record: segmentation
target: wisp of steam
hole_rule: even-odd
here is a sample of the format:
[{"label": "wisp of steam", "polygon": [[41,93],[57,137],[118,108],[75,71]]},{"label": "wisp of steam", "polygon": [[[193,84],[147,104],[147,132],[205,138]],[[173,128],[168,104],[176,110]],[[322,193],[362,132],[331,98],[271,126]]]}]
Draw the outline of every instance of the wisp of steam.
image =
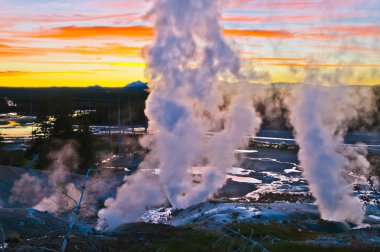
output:
[{"label": "wisp of steam", "polygon": [[[221,78],[239,79],[240,62],[238,57],[224,39],[219,21],[218,0],[156,0],[150,14],[155,20],[155,29],[156,35],[153,46],[146,50],[147,55],[150,93],[146,106],[146,114],[150,121],[150,125],[157,133],[151,137],[143,139],[142,144],[151,150],[137,172],[134,176],[125,178],[125,184],[118,189],[116,197],[108,199],[105,203],[106,207],[99,212],[99,217],[106,218],[111,229],[122,223],[136,220],[150,206],[170,202],[174,208],[184,208],[206,200],[226,183],[226,170],[235,163],[234,149],[246,144],[247,136],[256,134],[261,122],[253,107],[252,101],[244,90],[244,85],[237,85],[234,93],[225,93]],[[148,169],[159,169],[159,183],[153,182],[154,178],[142,173]],[[202,172],[201,180],[195,183],[192,171],[194,167]]]},{"label": "wisp of steam", "polygon": [[30,205],[34,205],[34,208],[41,211],[48,211],[54,213],[59,211],[63,211],[67,208],[73,207],[73,203],[56,188],[61,187],[66,191],[74,195],[78,191],[73,183],[66,183],[70,175],[70,171],[77,169],[78,160],[79,158],[76,151],[76,144],[72,141],[68,141],[57,151],[53,151],[48,154],[52,162],[49,168],[46,179],[26,173],[21,176],[20,179],[16,181],[11,190],[12,194],[10,198],[10,202],[23,204],[27,206]]},{"label": "wisp of steam", "polygon": [[[49,155],[51,162],[47,172],[43,175],[38,173],[24,173],[14,184],[11,190],[11,195],[9,199],[10,203],[27,207],[33,206],[36,210],[45,211],[59,215],[71,211],[76,205],[75,201],[79,199],[81,193],[81,189],[79,185],[79,181],[71,176],[71,172],[78,169],[79,157],[77,151],[77,143],[73,141],[59,142],[62,146],[62,148],[50,152]],[[106,193],[114,184],[109,182],[99,181],[97,177],[92,177],[89,181],[90,187],[87,188],[84,194],[85,207],[82,208],[81,215],[92,215],[96,209],[94,205],[102,193]]]}]

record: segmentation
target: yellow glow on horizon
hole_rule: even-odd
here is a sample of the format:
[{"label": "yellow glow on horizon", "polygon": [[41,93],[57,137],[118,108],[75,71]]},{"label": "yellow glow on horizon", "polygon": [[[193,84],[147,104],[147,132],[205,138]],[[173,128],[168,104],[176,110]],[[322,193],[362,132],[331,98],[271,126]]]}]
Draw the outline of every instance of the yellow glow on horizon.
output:
[{"label": "yellow glow on horizon", "polygon": [[[18,62],[9,65],[9,71],[0,72],[0,87],[84,87],[97,85],[105,87],[122,87],[130,83],[138,80],[147,82],[145,75],[146,63],[140,58],[131,59],[131,61],[103,61],[87,62],[83,61],[77,62],[30,62],[26,63]],[[278,82],[293,83],[298,83],[303,81],[309,70],[307,67],[298,67],[292,71],[289,66],[276,66],[265,64],[261,64],[261,66],[249,65],[245,65],[242,70],[254,71],[258,71],[262,73],[268,73],[270,79],[260,80],[251,80],[252,82],[265,84]],[[369,85],[376,85],[380,83],[380,76],[373,73],[377,72],[367,68],[353,68],[351,73],[343,82],[350,85],[356,85],[360,84]],[[336,68],[320,68],[320,72],[334,74]],[[0,63],[0,67],[4,66],[4,63]]]},{"label": "yellow glow on horizon", "polygon": [[5,87],[31,87],[35,88],[40,87],[84,87],[97,85],[105,87],[122,87],[137,80],[146,81],[144,74],[144,67],[123,67],[112,70],[106,69],[84,72],[49,72],[44,73],[32,72],[23,72],[11,74],[0,75],[0,86]]},{"label": "yellow glow on horizon", "polygon": [[106,62],[104,64],[110,65],[113,66],[132,67],[144,67],[144,68],[148,65],[144,62]]}]

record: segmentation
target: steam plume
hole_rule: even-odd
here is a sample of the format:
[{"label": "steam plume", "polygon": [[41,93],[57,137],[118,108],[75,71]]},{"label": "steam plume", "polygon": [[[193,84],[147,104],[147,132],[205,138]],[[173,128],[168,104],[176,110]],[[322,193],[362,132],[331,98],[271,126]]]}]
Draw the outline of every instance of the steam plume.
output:
[{"label": "steam plume", "polygon": [[[9,200],[12,203],[17,203],[29,207],[33,206],[36,209],[42,211],[48,211],[52,213],[63,213],[74,208],[76,204],[73,200],[78,200],[81,192],[81,188],[72,182],[76,180],[71,177],[70,171],[78,169],[79,158],[76,149],[77,145],[73,140],[62,143],[62,149],[50,153],[49,158],[53,161],[47,173],[47,177],[39,176],[34,176],[27,173],[23,174],[14,184],[11,190],[12,194]],[[86,189],[84,196],[84,202],[86,202],[86,209],[95,210],[94,204],[98,195],[110,190],[111,183],[99,183],[102,181],[93,181],[97,178],[91,178],[89,182],[92,186]],[[91,211],[82,211],[82,215],[92,214]]]},{"label": "steam plume", "polygon": [[358,169],[368,169],[369,164],[365,157],[365,153],[361,149],[345,148],[343,144],[344,138],[351,121],[358,119],[359,111],[368,108],[368,103],[364,102],[370,97],[350,94],[344,86],[328,87],[323,87],[316,85],[305,85],[295,89],[295,95],[296,101],[290,108],[290,116],[291,122],[294,127],[297,141],[300,147],[299,158],[303,170],[303,174],[308,181],[311,191],[315,197],[323,219],[334,221],[349,221],[355,223],[361,223],[364,217],[364,213],[360,201],[352,195],[353,191],[353,187],[344,177],[345,170],[349,166],[357,166]]},{"label": "steam plume", "polygon": [[[160,170],[159,178],[163,194],[175,208],[184,208],[207,199],[226,182],[226,169],[231,167],[235,161],[233,149],[245,144],[247,134],[255,134],[261,122],[257,116],[249,98],[244,91],[244,85],[237,85],[234,93],[229,94],[225,93],[219,77],[239,79],[240,60],[223,38],[219,21],[218,2],[214,0],[157,0],[150,14],[155,20],[156,37],[153,46],[147,50],[148,69],[151,93],[147,101],[146,113],[150,120],[151,125],[158,133],[149,140],[144,140],[143,145],[152,150],[139,169],[156,168]],[[137,202],[125,199],[135,197],[149,200],[161,190],[154,189],[156,193],[149,197],[141,195],[150,191],[144,191],[147,185],[138,180],[142,176],[138,174],[132,183],[119,188],[116,198],[106,202],[106,208],[99,213],[100,217],[112,215],[114,219],[129,221],[143,213],[141,207],[131,208]],[[193,183],[192,166],[202,166],[202,179],[198,184]],[[151,202],[138,201],[139,206],[146,206]],[[206,133],[213,130],[213,135],[207,138]],[[110,223],[112,229],[116,223]]]}]

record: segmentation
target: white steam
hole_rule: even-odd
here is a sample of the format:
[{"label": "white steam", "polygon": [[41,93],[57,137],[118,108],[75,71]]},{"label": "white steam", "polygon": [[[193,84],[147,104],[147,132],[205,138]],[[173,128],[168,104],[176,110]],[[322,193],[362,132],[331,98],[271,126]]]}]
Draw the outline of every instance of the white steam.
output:
[{"label": "white steam", "polygon": [[[126,178],[127,182],[118,191],[115,199],[107,200],[105,209],[99,211],[99,217],[108,218],[110,227],[114,228],[120,223],[132,221],[142,214],[147,206],[153,204],[164,204],[167,198],[175,208],[184,208],[207,199],[226,183],[226,170],[235,163],[234,150],[247,142],[247,135],[255,134],[261,122],[256,115],[252,102],[246,93],[244,85],[237,85],[234,93],[226,93],[223,84],[219,81],[221,77],[239,79],[240,60],[224,39],[219,21],[218,2],[214,0],[156,0],[151,15],[155,20],[156,37],[153,46],[147,50],[148,69],[151,93],[147,101],[146,113],[150,120],[151,125],[158,133],[150,139],[144,139],[143,145],[151,150],[149,154],[141,165],[140,170],[133,178]],[[146,182],[146,177],[139,173],[146,169],[160,169],[159,184]],[[203,166],[202,179],[195,184],[192,172],[194,166]],[[215,132],[211,136],[205,137],[209,131]]]},{"label": "white steam", "polygon": [[117,190],[116,199],[110,198],[105,201],[105,205],[110,207],[100,210],[98,215],[107,220],[108,227],[112,228],[112,229],[121,224],[135,221],[145,212],[147,208],[163,204],[166,200],[162,192],[160,183],[152,174],[140,172],[125,178],[125,183]]},{"label": "white steam", "polygon": [[[46,173],[47,176],[33,175],[26,173],[21,175],[20,179],[15,182],[11,190],[12,193],[9,199],[10,203],[20,204],[26,207],[33,207],[38,210],[43,211],[47,211],[51,213],[64,213],[69,212],[76,207],[76,202],[80,198],[81,189],[79,185],[82,181],[81,177],[74,178],[71,172],[78,169],[79,158],[76,150],[77,144],[73,141],[66,141],[60,150],[49,153],[49,157],[52,162]],[[83,207],[82,215],[93,215],[96,210],[96,199],[103,193],[108,192],[114,183],[106,183],[93,176],[87,183],[91,186],[85,189],[84,198],[85,207]],[[79,184],[74,183],[75,181]]]},{"label": "white steam", "polygon": [[[65,194],[71,195],[76,199],[75,195],[79,195],[78,191],[73,183],[66,184],[71,170],[75,170],[78,168],[78,164],[79,158],[75,149],[76,148],[75,143],[70,141],[63,146],[59,151],[53,152],[49,154],[49,157],[53,162],[50,168],[51,171],[48,176],[48,180],[49,190],[46,195],[34,208],[41,211],[56,212],[62,211],[65,209],[71,209],[75,207],[75,202],[69,199]],[[57,189],[60,188],[63,192]]]},{"label": "white steam", "polygon": [[345,135],[351,122],[358,118],[360,111],[364,111],[368,106],[369,97],[350,93],[345,86],[327,87],[323,87],[316,85],[305,85],[295,88],[295,103],[289,106],[291,123],[294,127],[296,139],[300,147],[299,156],[300,163],[303,170],[303,174],[310,186],[311,191],[315,197],[323,219],[334,221],[347,221],[360,224],[364,217],[361,201],[353,196],[353,185],[346,179],[347,171],[353,169],[368,170],[369,164],[365,157],[366,152],[359,148],[350,148],[343,145]]},{"label": "white steam", "polygon": [[32,204],[37,210],[55,212],[59,210],[64,206],[73,207],[69,203],[70,200],[60,192],[57,188],[61,188],[65,191],[70,192],[76,187],[72,184],[68,185],[65,184],[68,179],[71,170],[76,170],[78,165],[79,158],[75,150],[76,146],[73,141],[66,142],[61,149],[57,151],[49,153],[49,158],[52,162],[48,169],[47,175],[47,179],[41,177],[33,176],[29,174],[23,174],[19,180],[15,182],[11,190],[12,194],[10,198],[10,202],[21,203],[28,206]]}]

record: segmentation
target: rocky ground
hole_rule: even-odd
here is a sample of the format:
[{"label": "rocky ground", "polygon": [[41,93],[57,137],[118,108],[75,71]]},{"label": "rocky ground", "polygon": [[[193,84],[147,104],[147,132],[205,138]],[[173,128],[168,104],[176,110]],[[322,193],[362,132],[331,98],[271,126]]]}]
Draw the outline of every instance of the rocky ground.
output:
[{"label": "rocky ground", "polygon": [[[321,220],[315,204],[305,203],[230,203],[210,202],[193,206],[187,209],[179,210],[174,210],[170,208],[160,208],[147,211],[138,223],[124,224],[114,231],[101,233],[93,229],[91,225],[78,225],[74,228],[67,251],[265,251],[264,248],[270,251],[380,251],[380,210],[370,206],[363,225],[357,226],[347,223],[338,223]],[[33,209],[4,209],[0,210],[0,223],[3,229],[7,251],[58,251],[67,226],[67,221]]]}]

